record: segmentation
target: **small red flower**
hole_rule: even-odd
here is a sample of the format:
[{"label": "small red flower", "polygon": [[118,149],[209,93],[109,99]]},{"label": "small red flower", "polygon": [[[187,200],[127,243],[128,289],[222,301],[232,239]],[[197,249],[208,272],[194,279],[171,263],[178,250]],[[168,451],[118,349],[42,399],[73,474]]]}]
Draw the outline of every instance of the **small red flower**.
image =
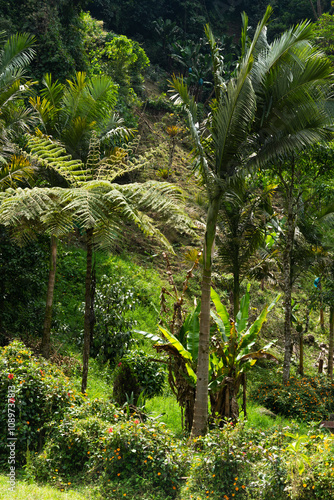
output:
[{"label": "small red flower", "polygon": [[108,433],[110,433],[114,430],[113,429],[111,426],[108,430]]},{"label": "small red flower", "polygon": [[40,370],[41,375],[43,376],[43,372],[44,371]]},{"label": "small red flower", "polygon": [[13,379],[14,376],[11,372],[8,376],[9,379]]},{"label": "small red flower", "polygon": [[70,392],[67,393],[70,398]]},{"label": "small red flower", "polygon": [[139,424],[139,420],[137,419],[135,419],[134,422],[135,424]]},{"label": "small red flower", "polygon": [[15,399],[14,398],[10,398],[9,402],[10,400],[10,403],[15,403]]},{"label": "small red flower", "polygon": [[122,364],[120,361],[118,364],[119,368]]}]

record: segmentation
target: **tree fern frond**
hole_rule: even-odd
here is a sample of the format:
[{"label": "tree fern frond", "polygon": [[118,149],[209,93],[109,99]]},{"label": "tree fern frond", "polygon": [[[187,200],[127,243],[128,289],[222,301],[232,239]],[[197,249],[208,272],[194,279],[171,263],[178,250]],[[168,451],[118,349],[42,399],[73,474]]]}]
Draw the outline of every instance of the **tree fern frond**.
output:
[{"label": "tree fern frond", "polygon": [[37,136],[27,135],[27,146],[29,150],[28,157],[38,162],[38,163],[46,168],[50,168],[55,170],[71,184],[75,185],[81,183],[83,180],[91,179],[91,172],[84,168],[84,164],[79,160],[73,160],[70,155],[68,155],[64,147],[60,144],[51,140],[44,136]]}]

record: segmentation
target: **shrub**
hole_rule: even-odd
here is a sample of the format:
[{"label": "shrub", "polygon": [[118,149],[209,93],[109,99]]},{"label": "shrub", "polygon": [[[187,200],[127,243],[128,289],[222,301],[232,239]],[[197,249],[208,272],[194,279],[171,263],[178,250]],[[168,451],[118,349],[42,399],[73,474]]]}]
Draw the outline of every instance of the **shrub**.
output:
[{"label": "shrub", "polygon": [[334,383],[324,376],[316,377],[300,377],[302,378],[291,377],[286,386],[281,382],[271,382],[260,384],[252,394],[252,398],[257,402],[274,412],[288,417],[303,421],[315,421],[327,419],[328,415],[334,411]]},{"label": "shrub", "polygon": [[7,431],[10,417],[13,425],[13,434],[17,440],[15,446],[16,463],[20,464],[24,463],[27,447],[31,451],[40,448],[44,441],[44,425],[53,420],[60,422],[66,409],[82,402],[83,398],[72,386],[67,378],[58,368],[44,360],[34,357],[32,353],[22,342],[15,341],[0,350],[0,399],[1,403],[0,420],[0,463],[7,463],[8,456],[7,439]]},{"label": "shrub", "polygon": [[135,404],[140,394],[143,390],[145,398],[151,398],[155,396],[162,395],[165,381],[165,372],[161,363],[150,360],[150,356],[141,350],[132,352],[122,358],[117,369],[114,383],[113,394],[114,399],[118,404],[122,405],[132,396]]},{"label": "shrub", "polygon": [[135,418],[126,421],[116,414],[109,415],[109,421],[96,416],[89,416],[81,419],[74,416],[85,407],[85,411],[90,412],[87,402],[81,409],[67,414],[59,425],[52,423],[51,428],[50,439],[42,452],[32,460],[31,470],[38,479],[49,480],[62,489],[79,474],[91,480],[99,479],[101,487],[105,490],[110,482],[114,483],[125,483],[135,486],[139,477],[146,486],[156,488],[175,499],[181,476],[185,473],[184,458],[181,448],[174,444],[167,430],[152,421],[142,424]]},{"label": "shrub", "polygon": [[124,280],[120,277],[116,282],[105,276],[103,276],[100,285],[96,290],[95,307],[95,316],[96,318],[95,333],[91,347],[91,355],[103,362],[109,361],[112,365],[117,358],[121,357],[128,351],[132,337],[132,330],[135,325],[134,321],[126,317],[126,312],[134,310],[137,300],[136,301],[134,290],[128,288],[125,284]]},{"label": "shrub", "polygon": [[185,473],[185,456],[182,452],[182,448],[173,442],[172,437],[164,427],[149,420],[145,425],[135,418],[127,422],[115,426],[108,429],[99,451],[94,451],[89,466],[90,473],[99,470],[102,474],[102,481],[107,484],[109,480],[130,481],[135,483],[139,477],[149,485],[164,491],[166,495],[175,498],[180,485],[180,479]]}]

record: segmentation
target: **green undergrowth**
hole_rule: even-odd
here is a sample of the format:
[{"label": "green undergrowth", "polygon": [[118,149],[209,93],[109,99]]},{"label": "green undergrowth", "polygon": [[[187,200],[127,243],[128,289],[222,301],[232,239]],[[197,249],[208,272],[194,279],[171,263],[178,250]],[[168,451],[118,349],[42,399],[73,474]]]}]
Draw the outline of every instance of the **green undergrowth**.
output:
[{"label": "green undergrowth", "polygon": [[32,482],[30,483],[25,480],[21,480],[17,479],[15,490],[13,491],[9,489],[10,486],[8,477],[4,474],[0,474],[0,500],[103,500],[101,494],[95,486],[78,486],[73,490],[62,492],[58,489],[50,485],[43,485]]}]

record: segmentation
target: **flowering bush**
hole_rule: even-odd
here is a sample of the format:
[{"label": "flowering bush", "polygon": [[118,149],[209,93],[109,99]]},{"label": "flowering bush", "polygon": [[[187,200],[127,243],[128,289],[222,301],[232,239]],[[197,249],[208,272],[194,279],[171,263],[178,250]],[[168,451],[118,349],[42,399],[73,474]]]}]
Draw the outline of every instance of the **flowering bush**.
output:
[{"label": "flowering bush", "polygon": [[[17,438],[15,445],[15,459],[18,464],[24,463],[27,450],[34,451],[43,445],[45,432],[42,426],[53,420],[59,422],[67,408],[81,403],[85,399],[73,387],[68,379],[58,368],[44,360],[34,357],[31,351],[21,342],[15,341],[0,350],[0,463],[7,463],[8,457],[8,422],[9,417],[8,404],[13,409],[12,420],[13,420],[12,437]],[[10,386],[10,401],[8,398]]]},{"label": "flowering bush", "polygon": [[176,495],[181,476],[185,473],[185,461],[186,453],[181,451],[180,445],[175,444],[167,430],[162,426],[151,421],[143,424],[136,418],[124,421],[125,415],[109,414],[109,421],[93,416],[80,419],[73,413],[66,415],[61,424],[52,423],[48,442],[41,453],[32,460],[31,470],[36,477],[41,480],[49,480],[62,489],[78,475],[83,475],[91,480],[99,480],[102,488],[108,489],[109,484],[124,483],[136,485],[138,478],[147,484],[172,498]]},{"label": "flowering bush", "polygon": [[312,421],[327,420],[329,413],[334,412],[334,383],[324,376],[316,377],[291,377],[286,385],[280,382],[270,382],[261,384],[251,396],[254,400],[277,414],[281,414],[289,418],[306,421]]}]

